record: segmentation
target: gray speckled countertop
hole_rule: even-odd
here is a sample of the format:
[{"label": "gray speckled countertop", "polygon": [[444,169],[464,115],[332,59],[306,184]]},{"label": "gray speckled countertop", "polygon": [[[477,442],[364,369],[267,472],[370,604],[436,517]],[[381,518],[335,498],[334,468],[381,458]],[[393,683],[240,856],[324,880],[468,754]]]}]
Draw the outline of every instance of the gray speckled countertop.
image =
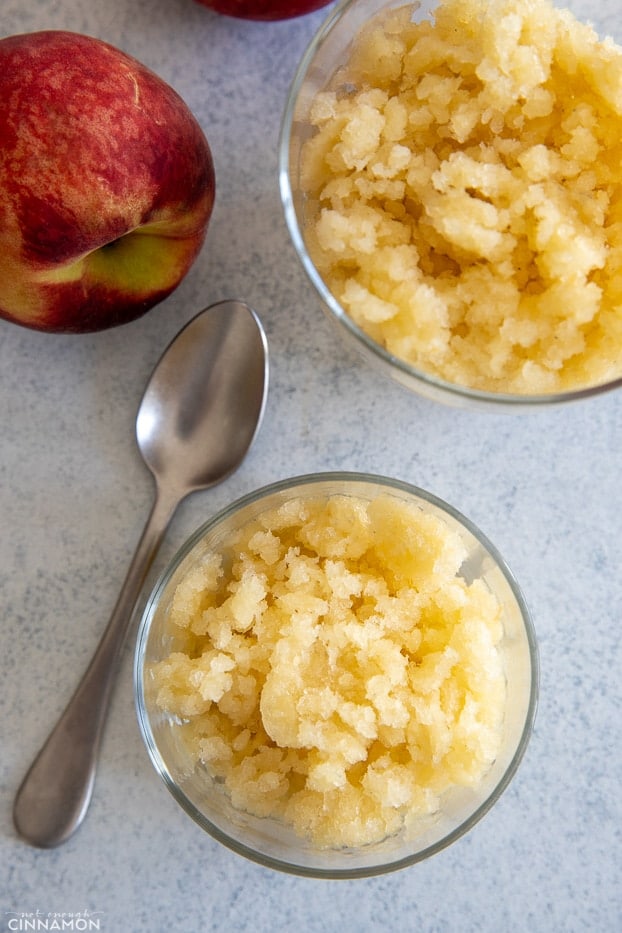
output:
[{"label": "gray speckled countertop", "polygon": [[[1,33],[65,27],[99,36],[142,59],[181,93],[206,129],[215,159],[219,193],[205,249],[176,293],[140,321],[115,330],[81,338],[38,334],[0,321],[0,604],[2,608],[0,724],[0,931],[16,929],[15,919],[30,914],[96,914],[105,933],[144,931],[318,931],[447,931],[483,933],[615,931],[622,917],[622,662],[620,628],[622,621],[622,393],[561,408],[519,415],[465,413],[415,397],[371,371],[336,339],[289,244],[277,191],[276,153],[281,111],[297,61],[324,13],[279,24],[256,24],[218,17],[188,0],[1,0]],[[131,680],[132,643],[125,650],[90,813],[81,830],[58,850],[38,851],[17,840],[10,817],[13,797],[22,775],[77,681],[107,620],[150,506],[152,484],[134,445],[134,417],[147,377],[165,345],[191,316],[213,301],[234,296],[250,302],[264,320],[272,355],[272,388],[262,431],[242,468],[219,487],[189,499],[177,514],[152,572],[153,578],[190,530],[235,497],[286,475],[329,469],[364,470],[396,476],[427,488],[469,516],[498,545],[517,577],[533,612],[541,653],[541,693],[535,733],[514,783],[484,820],[456,844],[416,867],[372,880],[325,882],[286,876],[249,863],[209,838],[180,810],[150,765],[135,720]],[[574,0],[573,9],[609,29],[619,17],[618,0]]]}]

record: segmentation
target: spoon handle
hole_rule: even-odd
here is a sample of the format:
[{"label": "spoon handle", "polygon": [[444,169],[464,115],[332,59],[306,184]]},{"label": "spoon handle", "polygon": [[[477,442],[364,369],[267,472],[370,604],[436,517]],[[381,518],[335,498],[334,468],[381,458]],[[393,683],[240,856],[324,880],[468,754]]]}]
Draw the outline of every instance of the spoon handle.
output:
[{"label": "spoon handle", "polygon": [[133,612],[142,587],[167,527],[178,503],[158,492],[108,625],[83,677],[56,725],[26,774],[15,798],[13,816],[16,829],[27,842],[40,847],[53,847],[67,840],[79,826],[87,812],[93,789],[97,760],[119,656],[129,630]]}]

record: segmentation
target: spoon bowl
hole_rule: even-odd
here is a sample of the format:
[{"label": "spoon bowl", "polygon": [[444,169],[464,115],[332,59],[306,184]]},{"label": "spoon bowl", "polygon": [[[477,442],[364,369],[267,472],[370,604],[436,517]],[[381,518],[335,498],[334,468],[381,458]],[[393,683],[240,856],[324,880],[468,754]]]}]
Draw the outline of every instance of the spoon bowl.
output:
[{"label": "spoon bowl", "polygon": [[160,359],[147,386],[137,415],[136,434],[138,445],[146,464],[161,485],[169,484],[186,493],[218,484],[234,471],[244,458],[255,436],[262,418],[266,397],[266,347],[265,335],[254,313],[242,302],[228,301],[208,309],[193,319],[177,336]]},{"label": "spoon bowl", "polygon": [[69,838],[83,821],[91,799],[99,750],[120,653],[129,630],[135,605],[168,524],[180,502],[192,492],[215,485],[226,478],[241,464],[257,433],[265,410],[268,381],[268,356],[266,336],[256,313],[242,302],[230,300],[211,306],[194,317],[169,345],[152,373],[137,414],[136,439],[143,458],[155,480],[156,493],[153,506],[111,617],[86,672],[60,718],[27,773],[17,793],[13,813],[15,827],[22,838],[35,846],[54,847]]}]

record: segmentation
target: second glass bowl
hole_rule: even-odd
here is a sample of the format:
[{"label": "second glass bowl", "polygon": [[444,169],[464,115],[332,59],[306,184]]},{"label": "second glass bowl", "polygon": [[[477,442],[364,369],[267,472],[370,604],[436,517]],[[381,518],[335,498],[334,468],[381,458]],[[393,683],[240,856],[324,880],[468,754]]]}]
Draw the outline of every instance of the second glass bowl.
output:
[{"label": "second glass bowl", "polygon": [[[315,210],[301,179],[301,153],[305,144],[315,133],[309,117],[314,99],[319,92],[326,90],[334,76],[348,62],[355,36],[376,16],[404,6],[404,0],[342,0],[329,15],[309,45],[300,63],[291,86],[282,122],[279,152],[279,179],[282,204],[290,236],[299,259],[318,295],[323,309],[345,339],[368,364],[420,395],[458,407],[500,411],[532,410],[555,404],[587,398],[622,386],[622,378],[618,377],[601,384],[542,394],[520,394],[483,390],[447,381],[394,355],[362,329],[346,311],[322,276],[309,252],[307,230]],[[434,0],[423,0],[412,15],[415,22],[426,19],[437,4]]]},{"label": "second glass bowl", "polygon": [[[375,875],[403,868],[438,852],[464,834],[491,808],[511,780],[525,751],[533,726],[538,688],[537,648],[531,618],[518,586],[497,550],[478,529],[455,509],[419,488],[394,479],[357,473],[327,473],[293,478],[268,486],[239,500],[207,522],[183,545],[151,595],[140,623],[134,666],[136,705],[141,732],[153,764],[179,805],[210,835],[238,853],[271,868],[302,875],[327,878],[353,878]],[[223,546],[223,541],[271,509],[306,500],[323,501],[346,496],[371,504],[382,495],[437,519],[458,536],[465,556],[458,574],[467,584],[478,579],[501,607],[502,637],[498,646],[506,685],[505,711],[498,755],[476,787],[455,787],[443,793],[440,809],[420,822],[415,833],[396,832],[378,843],[356,847],[321,848],[297,833],[281,819],[256,816],[234,806],[220,779],[213,777],[206,766],[196,765],[181,734],[179,716],[164,712],[159,704],[152,670],[176,649],[176,640],[168,617],[177,586]],[[396,544],[399,561],[400,540]]]}]

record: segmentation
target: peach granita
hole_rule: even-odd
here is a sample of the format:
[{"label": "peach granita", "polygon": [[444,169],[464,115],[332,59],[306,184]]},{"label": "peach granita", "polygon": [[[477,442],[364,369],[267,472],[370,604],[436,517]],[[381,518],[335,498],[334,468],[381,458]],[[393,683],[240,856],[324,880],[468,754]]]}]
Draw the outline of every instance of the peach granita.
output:
[{"label": "peach granita", "polygon": [[484,391],[525,395],[559,393],[605,383],[622,374],[622,49],[547,0],[440,0],[431,18],[416,18],[416,3],[382,11],[365,25],[328,87],[315,95],[309,114],[310,136],[302,145],[299,183],[305,198],[305,238],[308,252],[327,286],[348,315],[376,343],[411,366],[446,381]]},{"label": "peach granita", "polygon": [[481,579],[468,580],[461,573],[467,550],[460,536],[441,516],[386,492],[371,499],[342,495],[297,497],[277,507],[269,507],[202,556],[178,582],[165,621],[171,650],[149,669],[160,709],[170,716],[194,762],[223,784],[234,806],[257,816],[278,818],[321,847],[359,846],[377,842],[438,811],[444,791],[454,787],[477,787],[496,758],[501,741],[507,691],[502,658],[503,619],[500,603]]}]

